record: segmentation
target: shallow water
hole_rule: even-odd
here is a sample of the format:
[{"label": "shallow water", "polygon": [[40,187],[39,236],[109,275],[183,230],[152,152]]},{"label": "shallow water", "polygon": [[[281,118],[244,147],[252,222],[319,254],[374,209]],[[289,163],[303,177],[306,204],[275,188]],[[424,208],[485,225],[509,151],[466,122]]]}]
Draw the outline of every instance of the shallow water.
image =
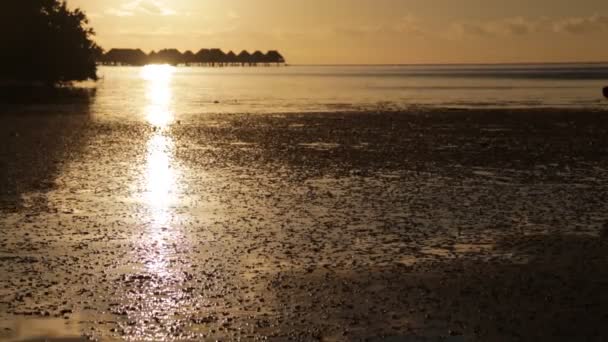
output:
[{"label": "shallow water", "polygon": [[[172,110],[182,119],[205,113],[257,113],[360,110],[365,109],[385,110],[409,108],[413,106],[478,108],[483,107],[570,107],[605,108],[607,104],[602,95],[601,89],[608,84],[608,67],[604,65],[509,65],[499,66],[306,66],[243,68],[192,68],[180,67],[171,72]],[[150,92],[148,79],[150,73],[137,68],[100,67],[100,75],[104,78],[98,87],[98,96],[93,111],[99,117],[118,116],[122,119],[132,119],[142,115],[146,94]],[[165,95],[159,94],[162,89],[153,89],[160,101]]]},{"label": "shallow water", "polygon": [[[497,313],[510,317],[523,308],[538,313],[548,292],[585,324],[600,326],[602,304],[590,309],[588,294],[605,289],[604,247],[597,242],[608,213],[608,119],[605,113],[586,110],[412,110],[403,112],[299,113],[273,114],[283,107],[255,107],[272,113],[242,114],[225,106],[220,95],[201,97],[202,75],[225,71],[198,68],[198,81],[189,80],[191,70],[157,66],[144,69],[114,68],[95,91],[49,104],[42,99],[33,105],[13,104],[3,107],[0,129],[1,192],[0,197],[0,339],[20,340],[43,336],[165,340],[204,339],[345,340],[391,336],[399,338],[436,337],[461,333],[481,339],[508,331],[529,334],[563,327],[572,317],[547,316],[534,330],[526,320],[487,321]],[[565,263],[579,258],[566,253],[592,253],[584,267],[570,268],[559,264],[543,279],[532,265],[526,271],[509,273],[509,268],[538,260],[549,266],[562,254]],[[480,270],[454,286],[457,294],[441,295],[449,287],[427,290],[453,280],[460,261]],[[535,248],[514,248],[516,237],[575,236],[585,242],[526,242]],[[454,300],[478,303],[478,310],[458,316],[448,309]],[[506,278],[509,288],[496,287],[491,281],[498,275]],[[272,77],[251,77],[250,84],[273,82]],[[209,95],[228,90],[213,81]],[[584,273],[598,278],[571,284],[572,279],[584,280]],[[459,323],[478,320],[483,329]],[[213,114],[214,104],[230,113]],[[513,304],[495,305],[502,298]],[[595,303],[608,303],[596,295]],[[32,332],[23,326],[40,326]],[[233,104],[244,111],[250,106]],[[496,298],[495,289],[505,292]]]}]

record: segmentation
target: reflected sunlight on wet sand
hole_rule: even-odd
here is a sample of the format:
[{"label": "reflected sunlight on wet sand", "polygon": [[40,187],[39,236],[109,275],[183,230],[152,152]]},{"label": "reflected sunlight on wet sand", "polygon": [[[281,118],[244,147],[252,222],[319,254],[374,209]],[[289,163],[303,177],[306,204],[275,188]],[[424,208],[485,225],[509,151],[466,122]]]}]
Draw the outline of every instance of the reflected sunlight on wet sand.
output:
[{"label": "reflected sunlight on wet sand", "polygon": [[[381,111],[234,114],[186,113],[202,103],[185,103],[184,71],[168,66],[150,66],[123,74],[119,88],[109,79],[83,107],[55,105],[45,109],[55,115],[9,115],[2,117],[3,151],[0,161],[9,166],[0,201],[3,236],[0,240],[0,339],[17,340],[43,335],[49,337],[78,335],[93,339],[174,340],[333,340],[442,338],[492,340],[505,335],[542,339],[544,331],[586,340],[598,337],[608,299],[605,280],[608,165],[606,152],[608,116],[596,110],[538,109],[502,110],[496,109]],[[23,327],[41,323],[49,329],[24,333]],[[65,115],[54,112],[76,108],[80,114]]]}]

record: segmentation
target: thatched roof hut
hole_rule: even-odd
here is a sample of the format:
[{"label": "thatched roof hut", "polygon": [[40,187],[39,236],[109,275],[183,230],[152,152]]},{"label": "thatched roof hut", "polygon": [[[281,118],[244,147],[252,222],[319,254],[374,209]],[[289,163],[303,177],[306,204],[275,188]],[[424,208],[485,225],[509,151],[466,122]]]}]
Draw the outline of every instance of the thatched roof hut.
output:
[{"label": "thatched roof hut", "polygon": [[272,63],[283,64],[285,63],[285,58],[276,50],[271,50],[266,53],[265,57],[265,61],[268,63]]},{"label": "thatched roof hut", "polygon": [[221,49],[214,48],[209,50],[209,57],[210,61],[209,62],[213,64],[218,63],[224,63],[226,55],[225,54]]},{"label": "thatched roof hut", "polygon": [[196,58],[193,52],[189,50],[185,52],[184,51],[182,58],[182,62],[186,64],[196,63]]},{"label": "thatched roof hut", "polygon": [[208,63],[210,62],[210,58],[209,54],[210,50],[208,49],[200,49],[195,55],[196,63],[202,63],[200,64]]},{"label": "thatched roof hut", "polygon": [[179,50],[175,49],[163,49],[158,52],[156,57],[159,62],[173,65],[177,65],[181,63],[183,59],[183,56]]},{"label": "thatched roof hut", "polygon": [[237,63],[238,61],[237,55],[232,51],[229,51],[225,56],[225,62],[230,64]]},{"label": "thatched roof hut", "polygon": [[102,63],[106,64],[119,65],[145,65],[147,62],[147,55],[140,49],[112,49],[102,56]]},{"label": "thatched roof hut", "polygon": [[147,63],[158,63],[157,53],[153,50],[148,54]]},{"label": "thatched roof hut", "polygon": [[256,51],[252,54],[250,59],[252,63],[256,64],[259,63],[264,63],[265,61],[265,56],[260,50]]},{"label": "thatched roof hut", "polygon": [[264,54],[260,51],[256,51],[252,54],[245,50],[241,51],[237,56],[232,50],[225,54],[221,49],[214,49],[201,49],[195,54],[191,51],[186,51],[183,55],[178,49],[164,49],[157,52],[151,51],[147,56],[141,49],[113,49],[99,58],[100,63],[112,65],[144,65],[150,63],[158,64],[165,63],[175,65],[196,63],[201,64],[214,65],[218,64],[222,65],[226,64],[233,65],[238,63],[243,65],[272,64],[270,63],[285,64],[285,58],[276,50],[271,50]]},{"label": "thatched roof hut", "polygon": [[237,61],[243,65],[250,63],[251,59],[251,55],[248,51],[244,50],[237,56]]}]

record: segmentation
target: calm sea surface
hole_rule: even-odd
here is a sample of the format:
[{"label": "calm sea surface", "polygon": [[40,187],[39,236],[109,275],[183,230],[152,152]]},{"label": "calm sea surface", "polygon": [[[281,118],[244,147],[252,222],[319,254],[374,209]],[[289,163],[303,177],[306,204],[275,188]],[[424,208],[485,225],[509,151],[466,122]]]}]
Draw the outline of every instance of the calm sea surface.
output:
[{"label": "calm sea surface", "polygon": [[604,107],[608,105],[601,93],[602,87],[608,85],[608,64],[578,65],[564,65],[438,66],[307,66],[240,68],[213,68],[153,66],[143,67],[101,67],[99,72],[102,79],[98,84],[93,113],[103,116],[115,116],[124,119],[141,117],[150,111],[141,103],[164,102],[177,118],[204,113],[249,113],[362,110],[375,109],[405,109],[415,106],[440,107]]}]

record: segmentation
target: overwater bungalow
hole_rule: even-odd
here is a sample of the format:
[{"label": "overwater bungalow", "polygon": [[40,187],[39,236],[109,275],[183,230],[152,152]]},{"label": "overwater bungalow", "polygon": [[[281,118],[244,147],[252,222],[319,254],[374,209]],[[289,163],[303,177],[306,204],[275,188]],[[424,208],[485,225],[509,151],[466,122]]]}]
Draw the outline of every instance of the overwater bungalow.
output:
[{"label": "overwater bungalow", "polygon": [[208,63],[212,66],[216,66],[216,65],[220,66],[224,66],[226,55],[221,49],[215,48],[209,50],[209,59],[210,59]]},{"label": "overwater bungalow", "polygon": [[232,66],[236,65],[238,62],[237,56],[233,51],[229,51],[226,55],[225,57],[225,61],[227,65]]},{"label": "overwater bungalow", "polygon": [[285,58],[276,50],[271,50],[266,53],[265,58],[265,62],[269,64],[275,64],[279,65],[281,64],[285,64]]},{"label": "overwater bungalow", "polygon": [[183,63],[183,56],[179,50],[175,49],[164,49],[159,51],[156,55],[156,57],[157,63],[174,65],[178,65]]},{"label": "overwater bungalow", "polygon": [[244,50],[237,56],[237,62],[241,64],[241,66],[251,65],[251,55],[248,51]]},{"label": "overwater bungalow", "polygon": [[195,59],[194,63],[199,64],[206,64],[210,62],[210,58],[209,54],[210,50],[208,49],[200,49],[195,55]]},{"label": "overwater bungalow", "polygon": [[191,51],[187,51],[182,54],[178,49],[162,49],[157,52],[151,51],[147,56],[141,49],[113,49],[102,55],[99,60],[99,63],[105,65],[128,65],[139,66],[149,64],[193,65],[210,66],[250,66],[265,65],[267,66],[272,64],[281,65],[286,64],[285,59],[277,50],[270,50],[265,54],[258,50],[251,54],[246,49],[237,55],[232,51],[225,53],[219,48],[212,49],[201,49],[195,54]]},{"label": "overwater bungalow", "polygon": [[186,66],[188,66],[194,63],[196,63],[196,57],[194,53],[192,51],[188,50],[189,51],[184,52],[183,56],[182,61]]},{"label": "overwater bungalow", "polygon": [[265,61],[265,56],[261,51],[257,50],[251,56],[251,60],[253,64],[254,65],[263,64]]},{"label": "overwater bungalow", "polygon": [[148,56],[140,49],[112,49],[105,54],[100,57],[100,63],[106,65],[126,65],[139,66],[144,65],[148,63]]}]

